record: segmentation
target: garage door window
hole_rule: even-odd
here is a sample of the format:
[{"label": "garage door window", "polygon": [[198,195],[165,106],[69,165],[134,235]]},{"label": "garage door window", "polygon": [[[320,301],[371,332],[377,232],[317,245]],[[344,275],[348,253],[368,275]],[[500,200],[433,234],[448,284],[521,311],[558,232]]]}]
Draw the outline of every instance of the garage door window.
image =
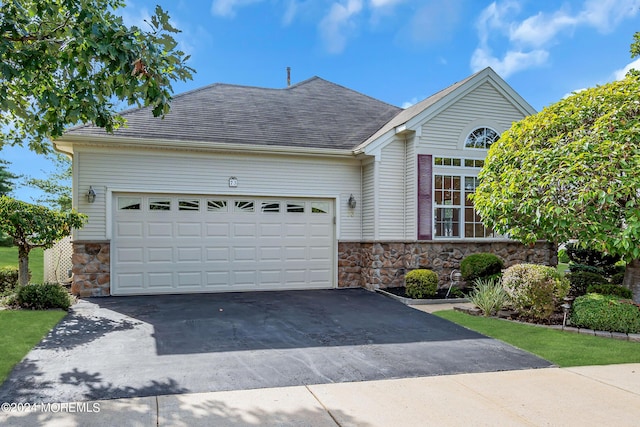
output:
[{"label": "garage door window", "polygon": [[171,199],[157,198],[149,198],[149,210],[152,211],[170,211],[171,209]]},{"label": "garage door window", "polygon": [[305,207],[304,203],[288,202],[287,203],[287,212],[290,213],[304,213],[304,207]]},{"label": "garage door window", "polygon": [[191,199],[187,200],[183,199],[178,201],[178,207],[179,211],[199,211],[200,201],[201,200],[195,199]]},{"label": "garage door window", "polygon": [[141,197],[118,197],[118,210],[141,210]]},{"label": "garage door window", "polygon": [[329,212],[329,203],[325,202],[312,202],[311,205],[312,213],[319,214],[325,214]]},{"label": "garage door window", "polygon": [[237,212],[254,212],[254,202],[252,201],[236,201],[234,207],[234,211]]},{"label": "garage door window", "polygon": [[279,202],[271,201],[266,201],[268,202],[263,202],[262,201],[261,212],[268,213],[276,213],[280,212],[280,204]]},{"label": "garage door window", "polygon": [[226,200],[208,200],[207,203],[207,211],[212,212],[226,212],[228,211],[227,202]]}]

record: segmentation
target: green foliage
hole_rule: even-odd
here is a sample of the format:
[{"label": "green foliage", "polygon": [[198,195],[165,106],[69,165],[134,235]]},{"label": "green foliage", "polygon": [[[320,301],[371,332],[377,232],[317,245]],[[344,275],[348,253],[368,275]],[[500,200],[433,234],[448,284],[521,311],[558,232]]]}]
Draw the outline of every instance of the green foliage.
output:
[{"label": "green foliage", "polygon": [[640,178],[640,75],[628,75],[625,79],[575,93],[533,115],[513,124],[490,149],[483,168],[479,175],[479,184],[472,200],[485,225],[499,233],[529,244],[541,239],[553,242],[563,242],[576,238],[601,252],[623,257],[627,262],[640,257],[640,200],[637,196]]},{"label": "green foliage", "polygon": [[436,273],[427,269],[418,269],[408,272],[405,276],[405,293],[412,298],[426,298],[436,295],[438,284],[438,277]]},{"label": "green foliage", "polygon": [[73,304],[73,298],[69,292],[61,285],[44,283],[46,284],[30,284],[19,287],[16,298],[16,302],[19,307],[38,310],[57,308],[67,310]]},{"label": "green foliage", "polygon": [[587,287],[586,293],[595,293],[603,295],[609,295],[616,296],[621,298],[630,299],[633,297],[631,290],[622,286],[618,285],[608,284],[594,284]]},{"label": "green foliage", "polygon": [[546,320],[550,318],[569,291],[569,281],[554,268],[542,265],[528,264],[517,264],[506,269],[502,278],[502,285],[509,296],[514,307],[517,311],[538,321]]},{"label": "green foliage", "polygon": [[14,180],[17,180],[18,176],[8,171],[7,167],[10,163],[4,159],[0,159],[0,196],[7,196],[13,191],[14,187]]},{"label": "green foliage", "polygon": [[503,288],[499,279],[493,278],[479,278],[474,281],[474,288],[469,295],[469,300],[482,311],[484,316],[490,316],[495,314],[509,303],[509,297]]},{"label": "green foliage", "polygon": [[17,287],[18,283],[18,271],[16,268],[8,267],[2,267],[0,270],[0,295],[5,295],[10,292],[11,292]]},{"label": "green foliage", "polygon": [[610,281],[611,284],[618,285],[622,285],[624,279],[625,273],[624,271],[616,273],[615,274],[611,276]]},{"label": "green foliage", "polygon": [[629,301],[623,300],[615,296],[603,295],[592,293],[576,298],[572,307],[571,321],[572,325],[583,328],[587,328],[596,330],[629,333],[640,333],[640,308]]},{"label": "green foliage", "polygon": [[566,249],[560,249],[558,252],[558,262],[561,263],[567,264],[570,260],[568,256],[567,251]]},{"label": "green foliage", "polygon": [[40,152],[49,152],[48,139],[60,137],[69,125],[90,122],[110,132],[125,122],[115,111],[123,102],[129,105],[149,106],[156,117],[165,115],[169,110],[173,81],[191,79],[193,70],[185,64],[189,57],[179,50],[172,34],[180,32],[171,25],[169,16],[160,6],[156,6],[155,13],[145,21],[147,28],[127,27],[114,11],[126,5],[123,0],[5,0],[0,3],[0,23],[2,30],[0,41],[0,125],[2,131],[0,142],[21,145],[27,140],[31,149]]},{"label": "green foliage", "polygon": [[592,267],[594,272],[599,272],[604,275],[608,276],[615,273],[616,269],[616,263],[620,260],[620,256],[615,256],[603,253],[597,250],[582,246],[578,243],[570,243],[566,245],[567,249],[567,254],[570,260],[572,269],[577,270],[579,265],[585,271],[589,271],[582,266],[587,266]]},{"label": "green foliage", "polygon": [[572,272],[564,276],[570,281],[570,289],[569,294],[574,297],[582,296],[588,292],[587,290],[589,286],[593,285],[606,284],[607,280],[600,274],[586,271],[579,271]]},{"label": "green foliage", "polygon": [[66,212],[54,211],[42,206],[33,205],[1,195],[0,200],[0,231],[11,236],[18,249],[19,284],[25,285],[28,281],[27,273],[28,269],[28,254],[35,247],[50,248],[57,241],[69,235],[72,229],[82,227],[86,220],[87,216],[74,211]]},{"label": "green foliage", "polygon": [[461,275],[465,281],[472,282],[479,278],[482,278],[490,276],[499,275],[504,267],[503,261],[497,256],[491,253],[476,253],[468,256],[463,259],[460,264]]}]

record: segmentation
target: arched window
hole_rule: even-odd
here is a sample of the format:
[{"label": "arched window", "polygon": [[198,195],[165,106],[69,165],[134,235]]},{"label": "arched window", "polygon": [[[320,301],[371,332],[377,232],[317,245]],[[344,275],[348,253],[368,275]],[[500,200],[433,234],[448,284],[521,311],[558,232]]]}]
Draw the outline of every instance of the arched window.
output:
[{"label": "arched window", "polygon": [[486,127],[482,127],[476,129],[470,133],[467,137],[465,141],[465,148],[470,148],[489,149],[492,144],[500,138],[500,135],[492,129]]}]

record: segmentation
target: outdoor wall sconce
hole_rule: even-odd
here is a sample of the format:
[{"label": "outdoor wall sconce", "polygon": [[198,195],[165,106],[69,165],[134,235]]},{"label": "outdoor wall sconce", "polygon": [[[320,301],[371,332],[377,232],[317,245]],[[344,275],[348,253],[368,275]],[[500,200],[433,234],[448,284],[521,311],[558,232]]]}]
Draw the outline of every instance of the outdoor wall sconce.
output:
[{"label": "outdoor wall sconce", "polygon": [[88,203],[94,203],[94,202],[96,198],[96,193],[94,189],[93,189],[91,185],[90,187],[86,194],[87,199]]},{"label": "outdoor wall sconce", "polygon": [[356,208],[356,200],[353,194],[351,194],[348,200],[348,206],[349,208],[354,209]]}]

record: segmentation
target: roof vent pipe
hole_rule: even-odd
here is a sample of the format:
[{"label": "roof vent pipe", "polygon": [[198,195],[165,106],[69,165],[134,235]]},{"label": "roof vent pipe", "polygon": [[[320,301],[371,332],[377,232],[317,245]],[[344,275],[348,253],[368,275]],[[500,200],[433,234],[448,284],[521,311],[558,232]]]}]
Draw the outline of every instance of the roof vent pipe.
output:
[{"label": "roof vent pipe", "polygon": [[287,73],[287,86],[288,88],[291,84],[291,67],[286,67]]}]

